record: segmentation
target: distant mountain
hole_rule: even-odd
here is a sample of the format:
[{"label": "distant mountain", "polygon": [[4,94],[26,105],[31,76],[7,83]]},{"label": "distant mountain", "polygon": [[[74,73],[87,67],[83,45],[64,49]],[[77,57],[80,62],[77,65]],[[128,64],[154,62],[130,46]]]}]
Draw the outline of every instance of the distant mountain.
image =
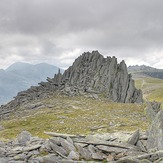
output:
[{"label": "distant mountain", "polygon": [[151,77],[156,78],[163,79],[163,69],[158,69],[148,66],[143,65],[139,66],[137,65],[135,66],[129,66],[128,68],[128,72],[132,74],[134,78],[143,77]]},{"label": "distant mountain", "polygon": [[[17,93],[23,90],[27,89],[31,86],[34,86],[41,81],[46,81],[46,78],[49,77],[53,78],[55,73],[56,74],[57,73],[59,68],[55,66],[44,63],[42,63],[34,65],[26,63],[18,62],[13,64],[5,70],[1,69],[0,70],[0,104],[4,104],[9,101],[15,96],[17,95]],[[60,71],[63,72],[63,70]]]}]

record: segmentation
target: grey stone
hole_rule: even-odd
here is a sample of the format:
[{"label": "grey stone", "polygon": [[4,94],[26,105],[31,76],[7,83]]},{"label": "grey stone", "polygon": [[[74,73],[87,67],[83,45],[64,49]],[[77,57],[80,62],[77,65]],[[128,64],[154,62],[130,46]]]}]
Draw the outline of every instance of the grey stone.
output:
[{"label": "grey stone", "polygon": [[5,145],[5,143],[0,141],[0,147],[4,147]]},{"label": "grey stone", "polygon": [[0,157],[4,157],[6,152],[6,150],[4,148],[0,148]]},{"label": "grey stone", "polygon": [[52,143],[50,143],[50,145],[54,152],[58,152],[65,156],[69,153],[70,152],[68,152],[62,147]]},{"label": "grey stone", "polygon": [[20,161],[24,161],[25,160],[27,156],[23,153],[21,154],[19,154],[13,157],[15,158],[13,158],[16,162],[16,160]]},{"label": "grey stone", "polygon": [[156,154],[157,154],[159,158],[163,158],[163,150],[159,150],[161,151],[157,151]]},{"label": "grey stone", "polygon": [[17,160],[19,161],[15,161],[11,160],[13,161],[9,161],[9,163],[26,163],[26,161],[21,161]]},{"label": "grey stone", "polygon": [[68,135],[67,140],[67,141],[73,145],[73,141]]},{"label": "grey stone", "polygon": [[118,163],[140,163],[140,160],[136,159],[131,157],[132,158],[123,158],[115,162]]},{"label": "grey stone", "polygon": [[45,151],[50,152],[52,150],[51,147],[50,143],[51,142],[47,141],[40,147],[39,151],[42,152],[47,152]]},{"label": "grey stone", "polygon": [[52,142],[52,143],[60,146],[61,144],[61,142],[60,137],[53,137],[55,138],[50,138],[49,141]]},{"label": "grey stone", "polygon": [[147,149],[151,149],[155,148],[153,149],[163,150],[163,135],[162,137],[163,133],[163,110],[160,110],[158,114],[156,116],[150,127],[149,132],[148,140],[147,141]]},{"label": "grey stone", "polygon": [[73,143],[64,139],[62,139],[61,144],[61,145],[67,153],[71,152],[72,151],[76,151],[76,149],[74,145],[72,144]]},{"label": "grey stone", "polygon": [[161,107],[161,103],[159,102],[154,102],[156,101],[152,102],[147,102],[147,107],[145,109],[146,115],[148,120],[151,122],[153,121],[157,113],[160,111]]},{"label": "grey stone", "polygon": [[98,160],[102,160],[100,161],[104,160],[105,157],[106,159],[106,155],[100,152],[95,152],[97,153],[92,153],[91,157],[93,158],[91,159]]},{"label": "grey stone", "polygon": [[140,130],[138,130],[134,132],[132,136],[128,139],[128,143],[134,145],[136,145],[137,141],[138,141],[140,136],[139,131]]},{"label": "grey stone", "polygon": [[92,94],[92,95],[94,99],[98,99],[98,95],[96,94]]},{"label": "grey stone", "polygon": [[68,159],[75,160],[79,160],[79,156],[80,157],[78,152],[71,151],[68,156]]},{"label": "grey stone", "polygon": [[42,146],[39,144],[35,144],[37,145],[32,145],[28,147],[24,147],[23,150],[24,151],[32,151],[40,148]]},{"label": "grey stone", "polygon": [[95,147],[93,145],[89,145],[88,148],[89,152],[90,151],[92,158],[92,159],[97,160],[104,160],[102,159],[106,158],[105,154],[104,154]]},{"label": "grey stone", "polygon": [[147,152],[147,150],[144,145],[142,141],[141,140],[137,140],[139,141],[136,143],[136,146],[143,152]]},{"label": "grey stone", "polygon": [[159,158],[161,159],[156,160],[154,163],[163,163],[163,158]]},{"label": "grey stone", "polygon": [[31,134],[27,131],[22,131],[17,137],[17,139],[18,143],[22,145],[26,145],[27,142],[30,141],[31,137]]},{"label": "grey stone", "polygon": [[140,163],[152,163],[152,162],[146,159],[142,159],[144,160],[140,160]]},{"label": "grey stone", "polygon": [[29,160],[27,161],[30,163],[43,163],[43,157],[39,156],[38,157],[32,158]]},{"label": "grey stone", "polygon": [[80,154],[80,158],[81,158],[87,161],[91,160],[92,158],[91,154],[88,149],[84,148],[83,148],[80,146],[76,147],[78,148],[78,153]]},{"label": "grey stone", "polygon": [[8,163],[8,159],[6,158],[0,158],[0,163]]},{"label": "grey stone", "polygon": [[54,154],[50,154],[48,155],[43,157],[43,162],[46,163],[59,163],[62,161]]},{"label": "grey stone", "polygon": [[0,125],[0,131],[3,130],[4,130],[4,126]]},{"label": "grey stone", "polygon": [[138,155],[133,158],[135,158],[139,160],[148,160],[152,162],[153,162],[159,159],[159,157],[157,153],[145,153],[147,154]]},{"label": "grey stone", "polygon": [[113,152],[117,154],[119,153],[123,153],[127,151],[127,149],[115,147],[110,147],[102,145],[97,145],[96,147],[101,150],[107,152],[112,153]]}]

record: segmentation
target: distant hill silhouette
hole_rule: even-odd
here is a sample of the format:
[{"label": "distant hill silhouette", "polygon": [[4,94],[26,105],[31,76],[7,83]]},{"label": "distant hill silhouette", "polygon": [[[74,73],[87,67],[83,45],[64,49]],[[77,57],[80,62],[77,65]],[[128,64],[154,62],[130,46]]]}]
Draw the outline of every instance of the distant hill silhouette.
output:
[{"label": "distant hill silhouette", "polygon": [[139,66],[137,65],[135,66],[129,66],[128,68],[128,72],[132,74],[133,76],[133,77],[137,78],[142,77],[151,77],[156,78],[163,79],[163,69],[158,69],[148,66],[143,65]]},{"label": "distant hill silhouette", "polygon": [[[46,78],[49,77],[54,77],[54,74],[58,73],[58,70],[59,68],[55,66],[47,64],[48,63],[42,63],[34,65],[28,63],[16,62],[7,68],[6,70],[0,69],[0,104],[3,104],[9,101],[15,96],[17,95],[17,93],[30,87],[30,86],[37,85],[38,82],[42,81],[46,81]],[[60,71],[63,72],[63,70]]]}]

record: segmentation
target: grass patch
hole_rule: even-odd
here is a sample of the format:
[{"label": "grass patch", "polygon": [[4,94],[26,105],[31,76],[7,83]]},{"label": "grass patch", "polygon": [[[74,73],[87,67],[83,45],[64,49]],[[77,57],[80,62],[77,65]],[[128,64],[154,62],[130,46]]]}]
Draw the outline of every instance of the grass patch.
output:
[{"label": "grass patch", "polygon": [[[35,136],[38,136],[44,138],[48,138],[44,131],[56,132],[74,134],[85,134],[104,133],[120,131],[133,131],[139,128],[142,130],[146,130],[149,124],[145,120],[144,110],[145,106],[144,104],[132,104],[112,103],[105,100],[94,100],[90,98],[80,97],[53,96],[55,97],[42,101],[46,106],[50,105],[50,108],[46,107],[42,109],[35,111],[30,112],[27,117],[23,117],[20,115],[21,118],[17,119],[13,119],[1,122],[5,129],[0,132],[0,139],[10,139],[16,137],[21,131],[26,130],[30,132]],[[142,119],[144,121],[142,124]]]},{"label": "grass patch", "polygon": [[146,100],[150,101],[154,101],[154,100],[159,102],[163,102],[163,80],[155,78],[141,78],[136,80],[135,79],[135,84],[138,89],[142,89],[143,93],[144,96]]}]

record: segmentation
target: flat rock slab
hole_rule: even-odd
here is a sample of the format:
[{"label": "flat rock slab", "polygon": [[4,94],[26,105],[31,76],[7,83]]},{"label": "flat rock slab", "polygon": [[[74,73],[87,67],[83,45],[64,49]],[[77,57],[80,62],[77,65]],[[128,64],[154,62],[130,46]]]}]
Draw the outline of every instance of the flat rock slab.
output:
[{"label": "flat rock slab", "polygon": [[105,145],[106,146],[115,147],[127,149],[136,149],[136,146],[126,143],[123,143],[113,142],[97,139],[92,140],[80,139],[73,139],[74,142],[86,144],[99,145]]},{"label": "flat rock slab", "polygon": [[101,150],[109,153],[117,153],[115,154],[123,153],[127,152],[128,149],[121,148],[115,147],[110,147],[102,145],[97,145],[96,147]]}]

